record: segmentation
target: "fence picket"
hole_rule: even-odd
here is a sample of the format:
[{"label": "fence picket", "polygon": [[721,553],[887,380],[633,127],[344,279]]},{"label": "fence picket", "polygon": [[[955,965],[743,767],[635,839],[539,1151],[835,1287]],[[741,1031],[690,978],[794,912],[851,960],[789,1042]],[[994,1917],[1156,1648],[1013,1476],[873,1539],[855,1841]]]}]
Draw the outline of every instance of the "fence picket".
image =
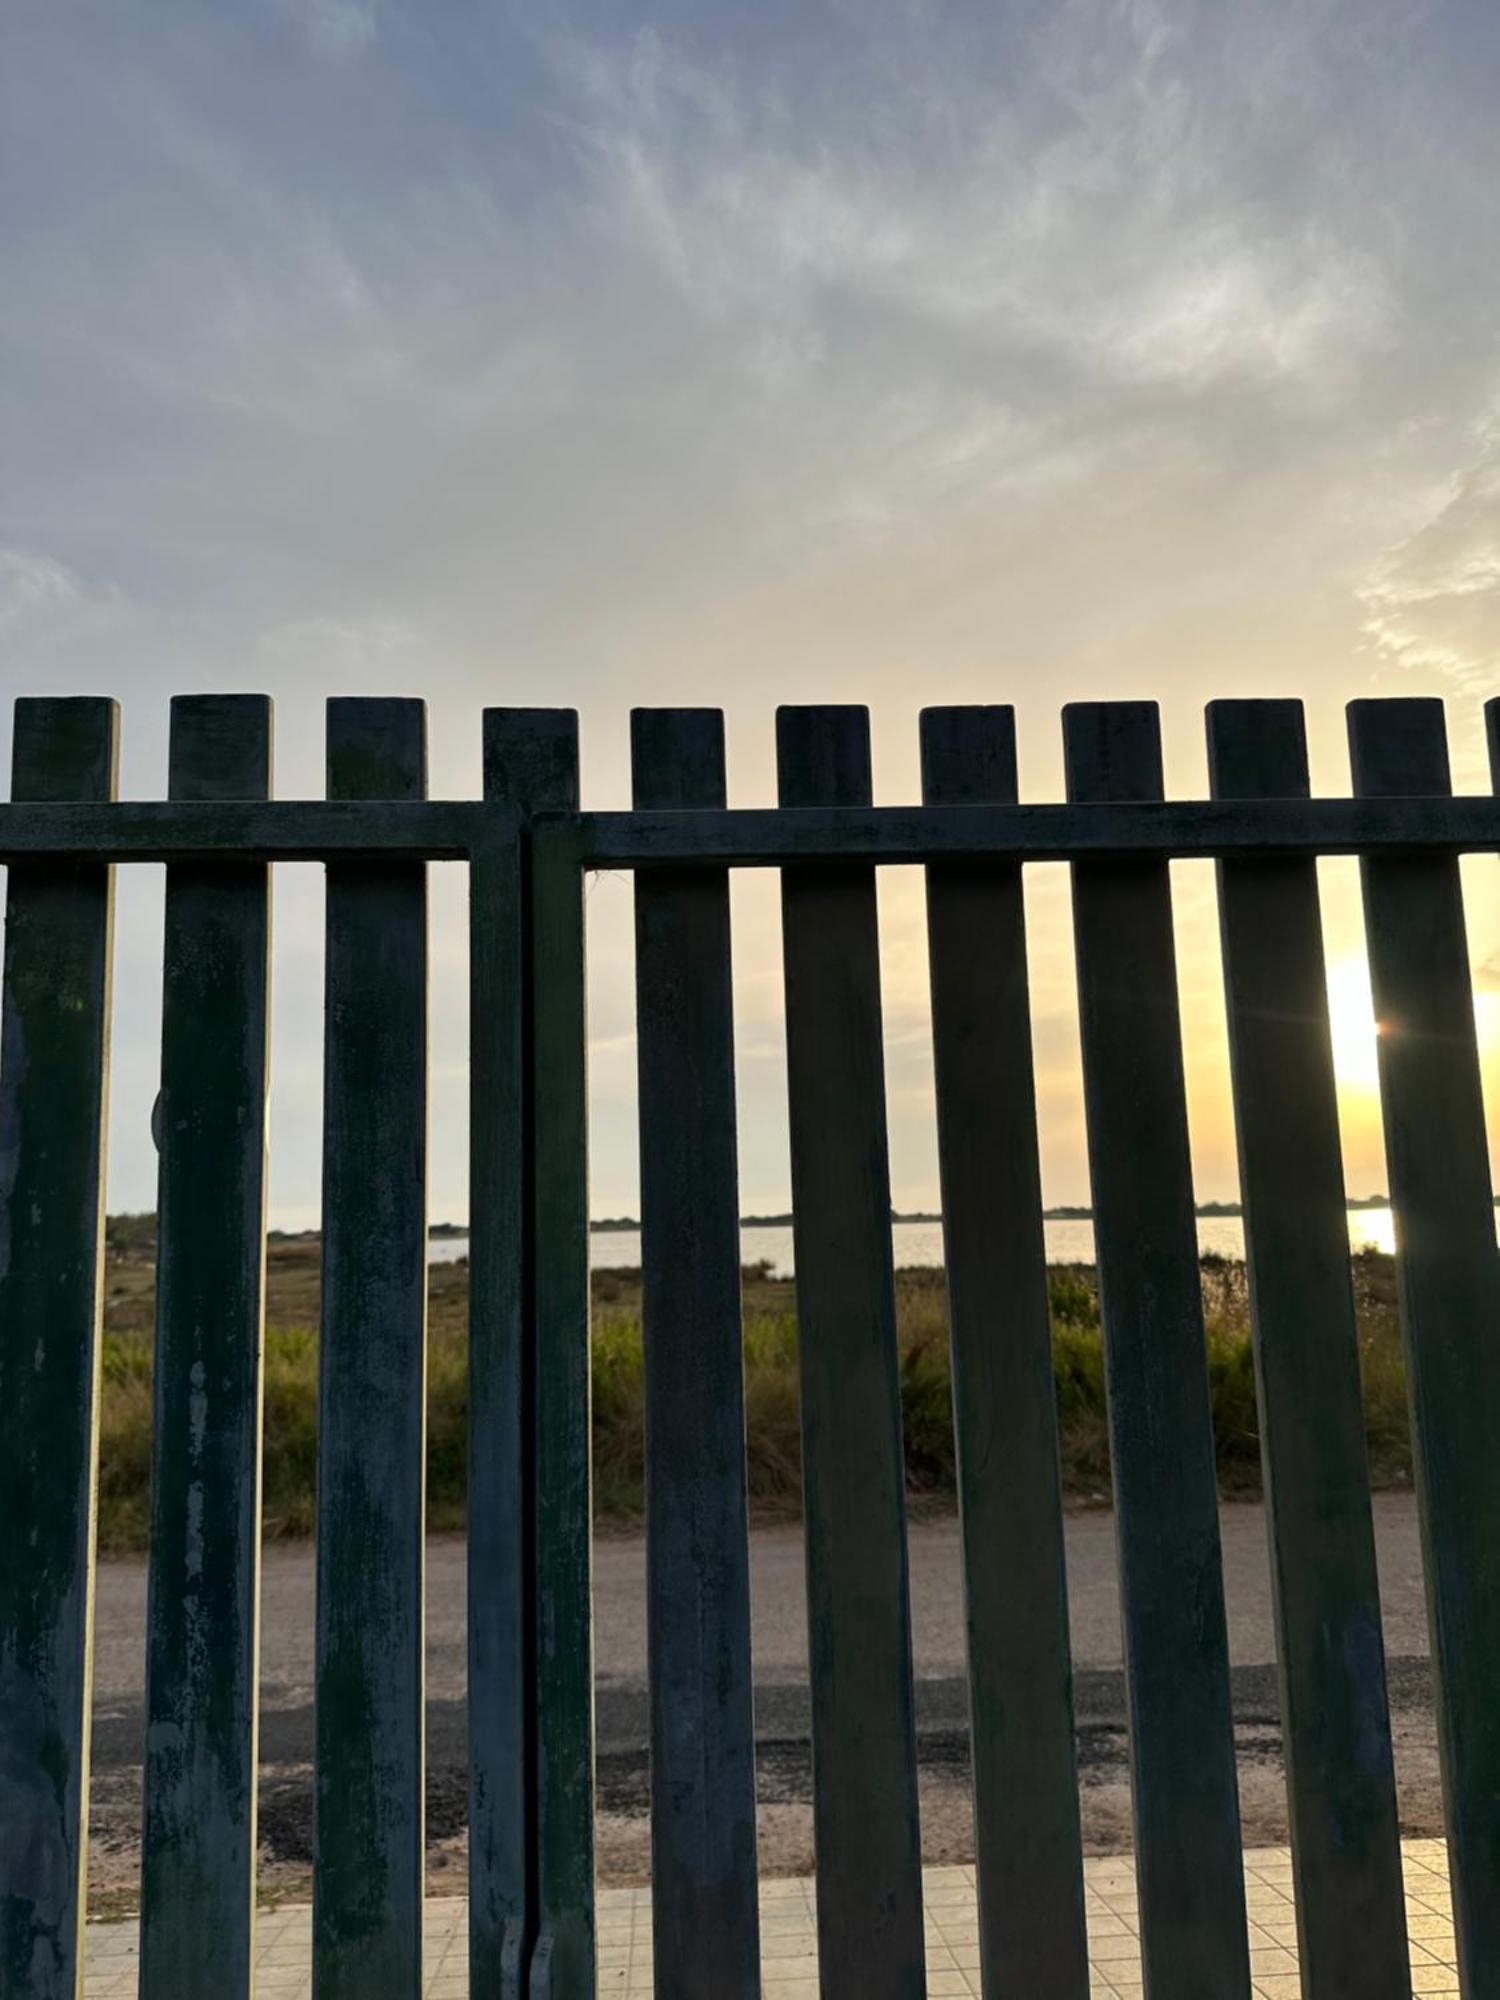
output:
[{"label": "fence picket", "polygon": [[[426,1267],[426,1077],[427,943],[425,865],[417,860],[330,863],[327,886],[323,1291],[320,1361],[317,1573],[314,1990],[318,2000],[421,2000],[424,1845],[423,1577]],[[425,714],[421,701],[334,699],[328,709],[328,787],[331,797],[416,798],[426,791]]]},{"label": "fence picket", "polygon": [[[750,2000],[760,1993],[752,1688],[728,871],[700,869],[640,876],[635,883],[637,1015],[647,1462],[646,1484],[651,1726],[652,1889],[657,2000],[693,2000],[706,1993]],[[723,715],[713,710],[635,710],[632,716],[634,803],[645,808],[724,806]]]},{"label": "fence picket", "polygon": [[[1500,1658],[1500,1458],[1494,1438],[1500,1391],[1500,1268],[1460,881],[1456,856],[1392,855],[1362,861],[1367,944],[1377,1018],[1380,1079],[1424,1551],[1460,1980],[1465,2000],[1492,2000],[1500,1991],[1500,1711],[1495,1700],[1495,1664]],[[1354,788],[1360,796],[1419,796],[1450,791],[1442,703],[1414,699],[1353,702],[1348,709]]]},{"label": "fence picket", "polygon": [[[0,1823],[0,1988],[9,2000],[74,2000],[83,1992],[82,1939],[86,1892],[95,1478],[98,1432],[105,1105],[107,1093],[113,871],[105,862],[58,858],[15,865],[8,880],[0,1053],[0,1523],[0,1769],[6,1776]],[[111,800],[115,791],[119,713],[111,700],[85,698],[18,700],[15,711],[12,795],[15,800]]]},{"label": "fence picket", "polygon": [[532,1347],[534,1202],[530,1168],[532,1113],[529,908],[519,850],[531,812],[576,804],[568,776],[576,763],[576,723],[569,711],[490,708],[482,720],[485,800],[514,806],[523,817],[519,835],[476,850],[470,860],[471,1035],[467,1636],[470,1788],[469,1881],[470,1982],[477,2000],[520,2000],[534,1932],[535,1758],[534,1508],[535,1370]]},{"label": "fence picket", "polygon": [[[874,868],[857,864],[787,868],[782,875],[789,1106],[798,1324],[811,1690],[818,1929],[824,1993],[858,1992],[868,2000],[909,2000],[925,1991],[924,1955],[902,1435],[895,1319]],[[868,714],[857,708],[782,707],[776,718],[781,805],[868,805],[871,789]]]},{"label": "fence picket", "polygon": [[592,2000],[595,1988],[593,1647],[591,1609],[590,1319],[589,1283],[585,954],[581,864],[572,820],[537,821],[530,849],[534,1070],[536,1449],[537,1808],[539,1932],[530,1972],[530,2000]]},{"label": "fence picket", "polygon": [[[1222,949],[1246,1238],[1304,1998],[1409,2000],[1411,1984],[1347,1220],[1316,865],[1312,857],[1225,860],[1218,865]],[[1310,789],[1301,703],[1233,700],[1209,705],[1210,764],[1214,797],[1305,797]]]},{"label": "fence picket", "polygon": [[[269,871],[263,862],[210,860],[172,864],[166,883],[151,1538],[147,1654],[140,1993],[143,2000],[174,2000],[183,1993],[250,1994],[255,1894],[260,1451],[268,1005]],[[173,700],[168,789],[173,799],[267,798],[271,773],[271,704],[262,696],[191,696]]]},{"label": "fence picket", "polygon": [[[1085,1996],[1089,1990],[1054,1376],[1043,1229],[1021,869],[1016,862],[929,865],[927,897],[933,1036],[968,1647],[970,1731],[983,1988],[989,1996]],[[1008,707],[925,709],[921,721],[925,804],[1008,803],[1017,796],[1014,714]]]},{"label": "fence picket", "polygon": [[[1073,894],[1088,1143],[1102,1309],[1119,1559],[1142,1952],[1147,2000],[1248,2000],[1250,1981],[1215,1475],[1167,862],[1133,857],[1073,863]],[[1154,703],[1071,704],[1064,712],[1069,800],[1161,798],[1159,721]]]}]

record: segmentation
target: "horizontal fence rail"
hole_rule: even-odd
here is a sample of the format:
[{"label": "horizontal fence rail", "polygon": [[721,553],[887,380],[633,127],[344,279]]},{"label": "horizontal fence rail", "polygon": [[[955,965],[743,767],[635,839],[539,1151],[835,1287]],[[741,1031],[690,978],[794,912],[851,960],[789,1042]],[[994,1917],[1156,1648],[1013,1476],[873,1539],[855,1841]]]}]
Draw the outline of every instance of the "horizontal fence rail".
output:
[{"label": "horizontal fence rail", "polygon": [[[1068,861],[1090,854],[1150,854],[1179,858],[1285,853],[1354,856],[1385,851],[1500,852],[1500,799],[1456,796],[948,806],[694,809],[535,815],[535,825],[555,827],[576,867],[593,870],[675,867],[783,867],[801,862],[848,861],[893,865],[994,858],[1027,862]],[[165,863],[215,856],[267,861],[328,861],[365,856],[460,861],[516,838],[519,817],[509,805],[478,802],[380,803],[280,801],[257,806],[215,802],[0,806],[0,865],[67,854],[112,861]]]},{"label": "horizontal fence rail", "polygon": [[1073,860],[1088,854],[1226,857],[1245,852],[1357,855],[1383,850],[1500,851],[1500,802],[1492,798],[1150,802],[802,809],[735,809],[719,813],[583,814],[578,822],[579,865],[590,868],[640,868],[698,860],[705,865],[776,867],[803,862],[844,860],[891,864],[991,858],[1036,862]]},{"label": "horizontal fence rail", "polygon": [[50,855],[74,854],[108,860],[169,863],[214,857],[266,861],[333,861],[365,857],[463,861],[492,843],[503,844],[514,839],[519,819],[511,806],[481,802],[329,800],[250,803],[219,801],[118,802],[102,814],[88,807],[68,806],[60,810],[0,805],[0,861],[7,864]]},{"label": "horizontal fence rail", "polygon": [[[329,705],[328,798],[271,798],[271,712],[262,697],[184,697],[173,706],[169,798],[114,798],[118,719],[108,701],[31,700],[17,705],[0,1034],[0,2000],[81,2000],[114,863],[167,864],[140,1995],[250,2000],[256,1890],[256,1713],[271,864],[328,869],[322,1322],[319,1346],[313,1993],[418,2000],[422,1991],[427,1097],[426,862],[466,864],[470,891],[469,1980],[478,2000],[593,2000],[596,1953],[585,876],[618,869],[634,885],[643,1242],[654,1987],[659,2000],[762,1991],[729,870],[781,869],[821,1990],[920,2000],[928,1988],[899,1360],[893,1284],[877,866],[924,866],[966,1635],[981,1978],[986,2000],[1082,2000],[1090,1988],[1055,1399],[1044,1243],[1023,866],[1069,863],[1113,1478],[1144,1990],[1153,2000],[1244,2000],[1252,1988],[1169,862],[1214,861],[1245,1227],[1303,2000],[1408,2000],[1412,1992],[1316,861],[1359,859],[1368,937],[1463,2000],[1500,2000],[1500,1266],[1458,856],[1500,853],[1500,797],[1453,796],[1441,704],[1365,702],[1350,711],[1355,797],[1310,798],[1301,705],[1219,702],[1208,711],[1212,798],[1164,798],[1159,720],[1147,703],[1086,704],[1065,714],[1066,803],[1018,804],[1014,716],[1007,708],[935,708],[922,721],[923,804],[872,804],[865,710],[784,708],[776,717],[780,805],[728,807],[721,715],[710,710],[635,711],[632,811],[581,811],[571,710],[485,711],[483,798],[427,799],[420,701],[335,701]],[[1500,791],[1500,701],[1486,710]]]}]

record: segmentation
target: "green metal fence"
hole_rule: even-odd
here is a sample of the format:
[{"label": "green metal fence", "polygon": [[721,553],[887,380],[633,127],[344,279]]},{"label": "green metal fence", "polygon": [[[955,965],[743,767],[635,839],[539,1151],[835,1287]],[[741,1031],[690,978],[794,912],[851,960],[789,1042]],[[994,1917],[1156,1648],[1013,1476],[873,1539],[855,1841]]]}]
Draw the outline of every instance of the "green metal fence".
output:
[{"label": "green metal fence", "polygon": [[167,864],[156,1371],[140,1987],[143,1997],[249,1995],[253,1915],[269,869],[278,860],[328,867],[323,1302],[319,1421],[314,1988],[320,2000],[416,2000],[421,1988],[427,860],[468,863],[471,955],[470,1911],[474,1995],[583,2000],[595,1992],[583,878],[593,867],[635,870],[648,1440],[648,1589],[656,1993],[684,2000],[759,1993],[755,1811],[727,871],[779,867],[784,925],[822,1988],[829,1995],[911,2000],[926,1990],[877,944],[875,868],[922,864],[925,874],[969,1643],[969,1688],[984,1992],[1003,2000],[1083,2000],[1089,1987],[1022,899],[1029,860],[1071,863],[1086,1107],[1101,1280],[1146,1992],[1155,2000],[1242,2000],[1250,1991],[1224,1611],[1167,863],[1176,855],[1216,858],[1272,1556],[1303,1990],[1307,2000],[1411,1994],[1315,859],[1360,856],[1379,1038],[1463,1993],[1500,1996],[1500,1274],[1457,855],[1500,851],[1500,802],[1451,796],[1441,704],[1362,702],[1349,711],[1355,798],[1311,800],[1300,706],[1216,703],[1208,712],[1212,798],[1165,802],[1156,711],[1145,703],[1070,707],[1064,716],[1068,803],[1017,805],[1014,725],[1001,707],[929,710],[922,720],[923,805],[873,804],[863,711],[791,707],[777,721],[780,805],[726,808],[722,719],[703,711],[639,711],[633,721],[634,810],[579,811],[576,720],[562,710],[485,713],[483,800],[426,800],[422,705],[375,699],[329,703],[327,800],[274,803],[269,703],[224,696],[173,703],[168,800],[115,802],[116,709],[102,699],[17,704],[11,804],[0,807],[0,857],[9,868],[0,1049],[0,2000],[81,1993],[112,866]]}]

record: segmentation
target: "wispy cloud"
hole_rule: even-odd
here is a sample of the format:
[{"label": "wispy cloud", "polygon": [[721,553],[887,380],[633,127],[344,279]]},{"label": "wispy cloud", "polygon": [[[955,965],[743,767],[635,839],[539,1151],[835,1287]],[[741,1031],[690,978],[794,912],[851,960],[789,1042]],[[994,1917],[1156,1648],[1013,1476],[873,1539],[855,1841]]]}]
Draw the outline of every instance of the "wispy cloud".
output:
[{"label": "wispy cloud", "polygon": [[15,548],[0,548],[0,634],[10,635],[30,623],[48,617],[79,602],[83,592],[78,580],[61,564],[46,555]]},{"label": "wispy cloud", "polygon": [[[859,310],[1044,374],[1047,361],[1087,379],[1198,390],[1224,380],[1298,378],[1341,369],[1389,339],[1392,306],[1384,273],[1367,247],[1343,239],[1334,218],[1271,203],[1252,182],[1225,171],[1222,140],[1157,9],[1075,9],[1112,47],[1085,67],[1097,86],[1065,96],[1054,74],[1079,56],[1042,35],[1001,96],[957,71],[935,93],[888,74],[854,104],[695,59],[652,29],[613,49],[571,40],[553,46],[555,70],[574,107],[573,128],[602,222],[666,272],[689,306],[710,320],[745,319],[757,327],[825,320],[849,329]],[[827,358],[826,341],[803,350]]]},{"label": "wispy cloud", "polygon": [[75,644],[100,642],[118,631],[128,608],[117,590],[90,581],[53,556],[37,549],[0,546],[0,642],[13,673],[28,659],[40,662],[65,656]]},{"label": "wispy cloud", "polygon": [[1500,448],[1493,448],[1455,479],[1437,511],[1386,555],[1363,589],[1367,631],[1379,655],[1401,669],[1444,676],[1470,695],[1483,696],[1500,690]]},{"label": "wispy cloud", "polygon": [[369,610],[359,614],[317,614],[282,622],[256,636],[247,665],[252,678],[272,685],[292,678],[309,680],[329,693],[352,689],[363,692],[402,691],[421,685],[431,654],[420,633],[400,618]]},{"label": "wispy cloud", "polygon": [[345,61],[363,53],[376,38],[378,27],[375,8],[358,0],[277,0],[280,10],[298,29],[316,54],[337,61]]}]

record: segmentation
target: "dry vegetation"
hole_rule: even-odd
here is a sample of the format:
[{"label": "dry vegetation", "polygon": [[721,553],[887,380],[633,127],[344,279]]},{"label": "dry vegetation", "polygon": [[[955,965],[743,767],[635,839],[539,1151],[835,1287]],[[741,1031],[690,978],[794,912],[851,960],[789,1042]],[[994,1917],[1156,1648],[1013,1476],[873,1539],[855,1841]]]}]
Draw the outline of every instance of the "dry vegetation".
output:
[{"label": "dry vegetation", "polygon": [[[108,1551],[142,1547],[148,1512],[154,1247],[149,1218],[117,1218],[108,1232],[99,1541]],[[315,1240],[273,1240],[269,1250],[265,1388],[264,1516],[268,1535],[304,1535],[312,1529],[314,1497],[319,1251]],[[801,1501],[794,1287],[758,1266],[743,1273],[749,1486],[753,1515],[761,1520],[791,1517]],[[596,1511],[601,1523],[630,1524],[642,1509],[644,1391],[638,1272],[595,1272],[593,1373]],[[954,1479],[945,1289],[941,1271],[909,1268],[896,1276],[908,1485],[914,1503],[935,1508],[952,1504]],[[1056,1378],[1065,1486],[1075,1501],[1108,1501],[1109,1467],[1097,1290],[1092,1269],[1064,1265],[1050,1272]],[[1258,1429],[1243,1265],[1206,1258],[1203,1270],[1210,1378],[1221,1487],[1227,1497],[1259,1492]],[[428,1480],[430,1525],[458,1529],[464,1522],[467,1265],[435,1264],[430,1285]],[[1372,1472],[1376,1485],[1404,1485],[1411,1475],[1406,1403],[1391,1259],[1367,1252],[1353,1260]]]}]

